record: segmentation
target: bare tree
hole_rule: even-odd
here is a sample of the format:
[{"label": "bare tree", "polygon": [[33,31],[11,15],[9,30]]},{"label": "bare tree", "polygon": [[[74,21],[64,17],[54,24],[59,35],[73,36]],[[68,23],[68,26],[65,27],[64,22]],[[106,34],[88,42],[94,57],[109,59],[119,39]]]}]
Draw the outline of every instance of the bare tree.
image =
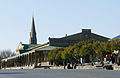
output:
[{"label": "bare tree", "polygon": [[2,59],[6,58],[17,55],[14,53],[16,52],[12,52],[12,51],[8,49],[9,50],[6,50],[0,51],[0,58]]}]

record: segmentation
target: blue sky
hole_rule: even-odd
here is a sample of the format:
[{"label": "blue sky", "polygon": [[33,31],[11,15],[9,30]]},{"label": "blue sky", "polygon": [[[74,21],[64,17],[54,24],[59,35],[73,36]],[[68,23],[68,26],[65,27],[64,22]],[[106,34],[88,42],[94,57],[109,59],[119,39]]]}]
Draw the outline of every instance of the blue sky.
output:
[{"label": "blue sky", "polygon": [[116,36],[120,34],[119,27],[120,29],[120,0],[18,0],[0,0],[0,46],[0,50],[9,49],[11,49],[13,52],[16,49],[19,43],[19,42],[26,43],[26,45],[29,41],[29,34],[31,27],[31,22],[32,16],[34,13],[36,27],[38,42],[40,44],[44,43],[48,41],[48,37],[62,37],[66,35],[64,34],[68,34],[68,35],[81,32],[81,29],[83,29],[87,28],[92,29],[92,32],[103,36],[111,38]]}]

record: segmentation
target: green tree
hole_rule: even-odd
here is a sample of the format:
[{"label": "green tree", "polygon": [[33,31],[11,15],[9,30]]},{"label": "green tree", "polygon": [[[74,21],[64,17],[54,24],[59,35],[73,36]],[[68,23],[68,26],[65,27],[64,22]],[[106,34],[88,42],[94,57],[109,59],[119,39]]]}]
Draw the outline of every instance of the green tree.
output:
[{"label": "green tree", "polygon": [[64,51],[64,48],[56,48],[52,50],[48,53],[49,59],[50,61],[54,61],[60,58],[62,57],[60,57],[61,53],[59,52]]},{"label": "green tree", "polygon": [[94,58],[99,57],[103,63],[103,58],[104,58],[106,53],[110,53],[114,51],[115,50],[120,50],[120,40],[113,40],[107,43],[98,41],[96,40],[91,39],[86,41],[81,41],[78,43],[72,46],[71,46],[64,48],[57,48],[50,51],[48,55],[49,55],[49,60],[67,60],[72,62],[73,61],[79,61],[80,57],[84,57],[83,56],[85,57],[87,55],[91,56],[93,62]]},{"label": "green tree", "polygon": [[60,50],[56,55],[55,60],[62,60],[62,54]]}]

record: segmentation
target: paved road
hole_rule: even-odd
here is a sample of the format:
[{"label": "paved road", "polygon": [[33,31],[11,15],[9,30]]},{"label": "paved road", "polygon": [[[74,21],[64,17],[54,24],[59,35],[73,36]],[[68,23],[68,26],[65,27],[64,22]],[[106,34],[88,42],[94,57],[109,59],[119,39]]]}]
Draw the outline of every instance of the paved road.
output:
[{"label": "paved road", "polygon": [[106,70],[100,70],[96,69],[98,70],[94,69],[90,70],[91,69],[87,70],[62,70],[64,69],[59,70],[47,69],[23,69],[17,70],[17,69],[15,70],[0,70],[0,78],[120,78],[120,71]]}]

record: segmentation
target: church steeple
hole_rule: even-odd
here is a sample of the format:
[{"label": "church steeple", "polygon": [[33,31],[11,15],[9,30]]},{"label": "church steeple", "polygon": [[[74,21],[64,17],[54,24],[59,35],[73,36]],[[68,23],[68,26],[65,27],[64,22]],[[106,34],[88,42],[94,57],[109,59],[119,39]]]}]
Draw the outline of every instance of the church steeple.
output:
[{"label": "church steeple", "polygon": [[30,35],[29,44],[37,44],[37,40],[35,27],[34,17],[32,17],[32,23]]}]

